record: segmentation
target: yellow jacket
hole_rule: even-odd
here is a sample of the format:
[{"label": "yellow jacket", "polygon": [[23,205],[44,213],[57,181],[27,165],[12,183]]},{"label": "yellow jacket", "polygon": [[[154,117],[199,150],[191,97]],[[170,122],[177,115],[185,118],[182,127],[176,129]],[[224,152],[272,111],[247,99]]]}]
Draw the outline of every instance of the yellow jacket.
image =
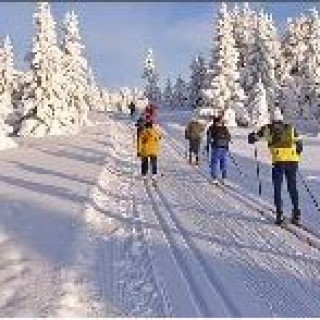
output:
[{"label": "yellow jacket", "polygon": [[297,150],[297,143],[299,139],[298,135],[295,130],[291,125],[285,125],[285,132],[286,140],[280,141],[274,141],[273,134],[273,125],[268,125],[264,127],[257,134],[265,137],[268,142],[268,145],[272,161],[272,163],[287,162],[297,162],[300,160],[300,156]]},{"label": "yellow jacket", "polygon": [[159,150],[159,140],[162,138],[158,129],[154,127],[150,127],[152,128],[144,128],[139,135],[138,140],[138,152],[139,156],[144,157],[154,156],[158,156]]}]

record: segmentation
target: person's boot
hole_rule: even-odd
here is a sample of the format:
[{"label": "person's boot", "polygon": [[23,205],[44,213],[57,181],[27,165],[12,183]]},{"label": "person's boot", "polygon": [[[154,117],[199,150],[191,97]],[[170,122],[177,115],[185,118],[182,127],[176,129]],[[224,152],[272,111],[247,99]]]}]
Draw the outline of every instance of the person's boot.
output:
[{"label": "person's boot", "polygon": [[192,155],[190,153],[189,158],[189,164],[192,164]]},{"label": "person's boot", "polygon": [[291,219],[292,224],[296,225],[297,226],[301,225],[300,224],[300,219],[301,213],[299,209],[296,209],[292,211],[292,221]]},{"label": "person's boot", "polygon": [[280,225],[279,226],[284,222],[283,216],[283,212],[281,211],[277,211],[276,216],[276,225]]},{"label": "person's boot", "polygon": [[199,156],[197,154],[196,158],[196,162],[195,163],[197,167],[199,164]]}]

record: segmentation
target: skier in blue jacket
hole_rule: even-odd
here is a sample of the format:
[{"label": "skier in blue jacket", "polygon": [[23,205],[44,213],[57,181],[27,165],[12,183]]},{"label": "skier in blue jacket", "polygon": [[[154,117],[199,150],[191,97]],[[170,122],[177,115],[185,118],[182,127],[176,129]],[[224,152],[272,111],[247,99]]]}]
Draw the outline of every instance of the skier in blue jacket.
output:
[{"label": "skier in blue jacket", "polygon": [[218,117],[213,117],[213,123],[209,127],[207,131],[207,143],[206,148],[209,153],[209,146],[211,150],[211,159],[210,163],[211,171],[211,177],[215,182],[217,178],[217,168],[219,163],[223,181],[227,176],[227,153],[229,148],[229,144],[231,137],[229,130],[225,125],[222,115]]}]

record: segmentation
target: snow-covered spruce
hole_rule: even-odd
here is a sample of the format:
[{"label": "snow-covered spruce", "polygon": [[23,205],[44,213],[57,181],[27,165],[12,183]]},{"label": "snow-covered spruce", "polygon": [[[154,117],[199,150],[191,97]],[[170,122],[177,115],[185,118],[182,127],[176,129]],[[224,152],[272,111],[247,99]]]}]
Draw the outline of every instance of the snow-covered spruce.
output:
[{"label": "snow-covered spruce", "polygon": [[87,61],[83,55],[84,45],[81,44],[81,38],[79,33],[78,20],[76,15],[73,11],[66,14],[62,29],[63,33],[61,48],[62,52],[62,59],[64,74],[66,82],[65,86],[67,94],[67,103],[70,115],[71,126],[76,130],[82,125],[86,125],[88,122],[88,106],[86,100],[86,96],[88,84],[87,78],[88,76],[88,70]]},{"label": "snow-covered spruce", "polygon": [[7,36],[0,50],[0,75],[1,73],[0,82],[0,150],[15,147],[16,143],[10,138],[8,136],[12,131],[12,127],[8,124],[9,116],[13,116],[12,101],[12,97],[14,85],[13,55],[13,50],[11,43],[10,38]]},{"label": "snow-covered spruce", "polygon": [[320,94],[319,90],[320,72],[320,48],[318,39],[320,34],[320,19],[317,10],[314,9],[310,11],[308,16],[303,15],[297,19],[289,19],[287,29],[283,41],[282,47],[283,65],[282,70],[281,88],[278,100],[280,107],[284,112],[286,120],[293,123],[302,131],[308,133],[316,133],[320,131],[319,121],[320,117]]},{"label": "snow-covered spruce", "polygon": [[147,56],[144,62],[142,78],[146,79],[145,92],[145,96],[148,100],[151,103],[155,103],[153,104],[159,105],[159,104],[161,100],[161,91],[158,84],[158,80],[159,76],[157,72],[155,64],[153,51],[152,49],[148,49]]},{"label": "snow-covered spruce", "polygon": [[100,89],[97,83],[96,82],[94,74],[92,68],[90,68],[89,67],[87,80],[88,82],[86,97],[87,100],[86,100],[90,110],[98,110],[101,108],[102,102],[100,91]]},{"label": "snow-covered spruce", "polygon": [[208,76],[208,89],[206,90],[207,102],[217,113],[222,113],[230,108],[235,110],[237,119],[247,118],[243,103],[245,96],[244,92],[239,82],[239,78],[238,63],[239,55],[233,34],[232,15],[227,10],[227,6],[223,2],[218,15],[215,37],[213,44],[212,57],[209,65]]},{"label": "snow-covered spruce", "polygon": [[260,127],[269,123],[270,121],[270,116],[269,112],[267,99],[265,87],[264,86],[260,79],[259,79],[258,83],[255,85],[254,90],[250,97],[253,99],[248,103],[248,108],[250,119],[250,125],[254,126],[259,128]]},{"label": "snow-covered spruce", "polygon": [[255,85],[260,79],[266,90],[268,101],[270,105],[274,104],[276,92],[277,92],[280,68],[280,42],[277,35],[276,29],[273,22],[272,17],[261,11],[259,14],[254,16],[254,21],[252,35],[249,39],[248,46],[248,51],[244,61],[244,67],[241,74],[241,83],[249,100],[252,100],[251,94],[255,95]]},{"label": "snow-covered spruce", "polygon": [[189,85],[189,89],[188,104],[191,108],[195,108],[199,107],[199,100],[202,99],[202,90],[205,89],[207,78],[207,68],[206,66],[204,57],[200,54],[196,56],[196,57],[192,62],[190,66],[191,72],[191,77]]},{"label": "snow-covered spruce", "polygon": [[173,108],[178,110],[185,109],[188,105],[188,90],[186,82],[184,81],[180,75],[177,78],[173,88],[173,93],[172,106]]},{"label": "snow-covered spruce", "polygon": [[58,46],[57,37],[55,29],[55,22],[51,14],[49,2],[42,2],[37,4],[36,11],[34,15],[34,22],[35,32],[33,38],[31,51],[27,54],[26,59],[30,64],[30,70],[27,81],[23,89],[22,97],[21,101],[23,112],[21,120],[21,128],[19,134],[23,136],[32,136],[41,137],[49,134],[56,135],[70,132],[71,117],[67,103],[66,80],[63,73],[62,56],[61,50]]},{"label": "snow-covered spruce", "polygon": [[170,79],[168,78],[162,94],[162,105],[167,108],[168,108],[172,107],[173,101],[173,87]]}]

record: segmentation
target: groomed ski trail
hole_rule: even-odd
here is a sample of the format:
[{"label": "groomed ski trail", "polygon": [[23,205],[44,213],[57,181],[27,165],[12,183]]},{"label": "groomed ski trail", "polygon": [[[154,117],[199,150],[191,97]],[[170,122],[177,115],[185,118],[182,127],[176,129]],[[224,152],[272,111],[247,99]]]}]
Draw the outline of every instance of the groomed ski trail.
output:
[{"label": "groomed ski trail", "polygon": [[[199,210],[194,210],[191,214],[195,216],[193,223],[208,233],[212,239],[209,244],[213,246],[221,241],[215,235],[220,233],[218,229],[211,231],[209,226],[213,224],[208,221],[208,214],[213,208],[221,212],[221,216],[229,212],[234,212],[234,218],[230,214],[226,214],[226,219],[228,223],[223,223],[223,229],[227,234],[228,242],[224,240],[226,246],[232,244],[232,239],[236,242],[231,246],[238,247],[241,252],[241,257],[238,250],[234,252],[234,257],[239,256],[244,263],[249,266],[242,272],[247,275],[242,279],[251,283],[251,291],[256,291],[253,299],[259,297],[268,305],[273,315],[280,314],[286,310],[277,311],[281,306],[274,306],[269,300],[273,295],[281,297],[280,301],[287,301],[287,305],[288,311],[294,313],[294,309],[298,307],[297,312],[308,314],[308,308],[316,303],[319,292],[315,286],[306,285],[299,277],[305,277],[303,270],[304,261],[299,259],[292,264],[291,258],[303,256],[300,251],[301,242],[294,236],[270,223],[262,217],[251,207],[239,202],[224,190],[212,185],[208,184],[205,178],[198,171],[188,165],[190,170],[189,174],[195,181],[202,182],[197,184],[197,192],[193,192],[196,188],[186,188],[184,181],[180,184],[176,184],[163,180],[164,190],[171,190],[175,199],[174,194],[183,199],[183,203],[190,199],[199,205]],[[264,248],[270,249],[270,253],[272,254],[273,249],[281,249],[281,255],[277,254],[271,257],[274,265],[281,269],[296,273],[296,277],[290,279],[290,285],[295,286],[300,290],[299,295],[280,279],[270,284],[270,280],[256,277],[248,272],[252,264],[258,267],[262,263],[267,270],[262,271],[266,277],[276,277],[271,268],[268,268],[268,260],[264,262],[265,258],[263,254],[269,252]],[[257,250],[261,250],[261,257],[250,254],[250,248],[247,243],[242,243],[243,239],[248,240],[255,239],[263,245]],[[319,276],[316,270],[318,261],[311,259],[309,278],[318,278]],[[244,212],[249,213],[257,217],[252,217],[252,222],[261,220],[261,225],[254,229],[250,228],[251,223],[247,216],[241,219]],[[303,251],[312,257],[319,256],[316,250],[309,247],[306,243],[302,242],[304,249]],[[165,153],[173,159],[182,159],[173,148],[170,149],[165,146]],[[282,236],[286,239],[286,245],[283,249]],[[251,237],[248,239],[244,239],[246,234]],[[271,292],[265,290],[269,285]],[[267,226],[261,232],[261,226]],[[190,224],[192,220],[191,217],[188,218]],[[310,302],[309,307],[305,300]],[[220,243],[224,246],[224,241]],[[291,302],[296,300],[296,304]],[[283,287],[288,287],[284,290],[283,291]],[[289,289],[289,293],[285,291]]]},{"label": "groomed ski trail", "polygon": [[65,315],[74,316],[159,316],[170,315],[169,308],[161,288],[158,277],[155,276],[148,246],[141,223],[133,191],[135,186],[134,165],[132,150],[132,137],[125,124],[109,121],[108,126],[108,136],[105,140],[110,142],[109,153],[96,185],[92,188],[89,200],[85,206],[84,215],[84,227],[75,243],[74,268],[65,271],[66,292],[61,301],[61,306],[57,313],[60,317]]},{"label": "groomed ski trail", "polygon": [[[39,257],[39,263],[35,264],[36,258],[16,243],[13,233],[5,229],[0,229],[0,249],[4,257],[0,264],[0,286],[4,293],[0,299],[0,305],[3,316],[16,315],[74,317],[197,317],[201,316],[212,317],[312,317],[320,314],[318,299],[320,295],[320,252],[288,232],[274,225],[260,215],[253,206],[249,206],[227,190],[211,185],[200,172],[188,164],[182,153],[177,149],[169,136],[169,130],[162,128],[164,132],[159,160],[159,175],[156,183],[142,180],[140,176],[140,162],[137,158],[133,136],[135,129],[133,122],[118,114],[111,114],[107,120],[94,129],[88,141],[96,140],[100,145],[104,145],[104,151],[100,150],[100,158],[95,170],[100,167],[100,173],[92,185],[82,209],[78,211],[71,230],[76,230],[69,252],[67,263],[61,265],[51,265]],[[59,177],[68,178],[66,174],[59,173]],[[81,155],[84,162],[89,158]],[[10,210],[6,210],[7,214],[11,216]],[[30,256],[34,261],[29,264]],[[177,145],[183,141],[176,140]]]},{"label": "groomed ski trail", "polygon": [[[181,239],[189,232],[199,255],[205,263],[213,269],[220,285],[216,285],[216,291],[223,287],[224,296],[232,307],[228,309],[229,315],[238,314],[245,316],[308,316],[318,314],[319,310],[316,303],[319,290],[311,279],[319,281],[319,253],[287,232],[269,223],[256,212],[223,191],[210,185],[203,177],[187,164],[185,159],[174,150],[165,136],[161,143],[162,147],[162,156],[160,156],[160,172],[164,172],[164,177],[159,177],[157,185],[162,189],[162,198],[166,198],[167,205],[162,204],[159,195],[152,189],[144,201],[154,202],[152,211],[157,211],[164,215],[160,228],[165,230],[166,237],[171,237],[171,247],[169,251],[172,256],[172,244],[175,238],[174,251],[181,250],[188,251],[188,246]],[[208,310],[204,305],[203,299],[197,290],[192,291],[193,285],[189,283],[189,293],[191,286],[192,295],[196,297],[190,300],[198,300],[198,309],[205,315]],[[173,212],[182,232],[177,231],[168,215],[168,211]],[[221,216],[209,214],[218,207],[221,211]],[[191,205],[186,205],[193,197],[200,198]],[[220,220],[217,227],[213,228],[216,219]],[[161,269],[158,258],[156,268]],[[179,261],[179,253],[173,253]],[[170,283],[165,288],[170,292]],[[225,262],[225,266],[220,262],[221,258]],[[196,268],[199,275],[201,268]],[[224,247],[231,251],[225,252]],[[198,281],[203,275],[203,269]],[[287,279],[284,285],[283,278]],[[183,271],[187,274],[188,279],[188,271]]]}]

